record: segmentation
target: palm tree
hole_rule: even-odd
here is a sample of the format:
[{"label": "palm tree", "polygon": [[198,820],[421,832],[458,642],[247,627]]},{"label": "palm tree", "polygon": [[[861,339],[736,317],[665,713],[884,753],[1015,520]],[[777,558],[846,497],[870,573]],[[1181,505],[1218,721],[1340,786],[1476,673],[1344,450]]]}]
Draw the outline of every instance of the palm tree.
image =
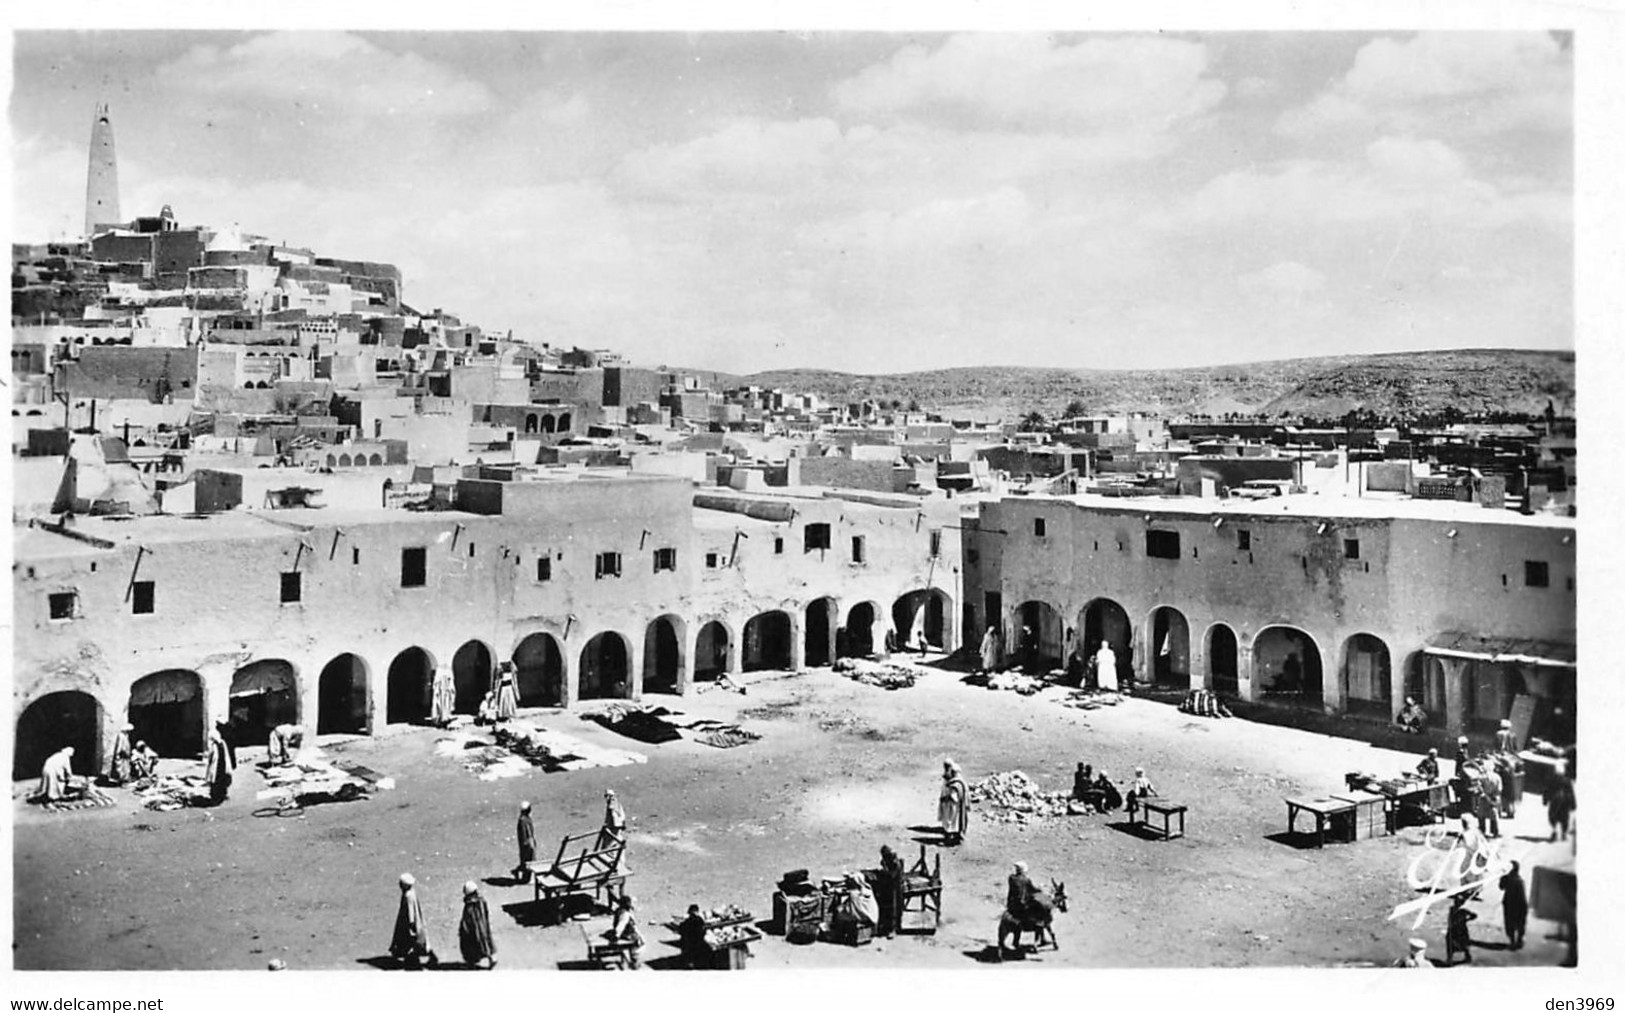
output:
[{"label": "palm tree", "polygon": [[1034,410],[1023,416],[1019,425],[1019,432],[1033,432],[1045,429],[1048,425],[1046,417],[1040,411]]}]

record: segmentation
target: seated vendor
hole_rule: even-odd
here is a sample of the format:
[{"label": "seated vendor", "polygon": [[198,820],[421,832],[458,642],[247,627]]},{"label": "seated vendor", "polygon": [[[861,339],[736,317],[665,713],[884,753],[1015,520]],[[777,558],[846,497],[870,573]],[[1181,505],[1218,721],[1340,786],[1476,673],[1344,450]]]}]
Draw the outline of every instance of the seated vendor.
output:
[{"label": "seated vendor", "polygon": [[865,927],[874,928],[878,923],[878,904],[866,882],[859,877],[849,873],[845,877],[842,889],[836,900],[836,904],[832,917],[832,926],[837,938],[855,938],[858,929]]},{"label": "seated vendor", "polygon": [[1107,772],[1103,769],[1096,778],[1095,787],[1100,794],[1096,804],[1097,810],[1102,813],[1115,810],[1121,807],[1123,803],[1123,798],[1118,788],[1111,780]]},{"label": "seated vendor", "polygon": [[1430,748],[1427,755],[1416,767],[1418,775],[1430,783],[1438,782],[1440,775],[1440,771],[1438,759],[1438,752],[1436,748]]},{"label": "seated vendor", "polygon": [[132,775],[135,780],[141,780],[155,776],[158,756],[145,741],[138,741],[135,746],[131,758],[131,765]]},{"label": "seated vendor", "polygon": [[1416,703],[1415,699],[1411,697],[1407,697],[1395,723],[1406,733],[1421,733],[1426,730],[1428,718],[1426,711]]},{"label": "seated vendor", "polygon": [[1083,801],[1089,798],[1091,792],[1095,789],[1092,765],[1079,763],[1075,772],[1072,796],[1074,800]]}]

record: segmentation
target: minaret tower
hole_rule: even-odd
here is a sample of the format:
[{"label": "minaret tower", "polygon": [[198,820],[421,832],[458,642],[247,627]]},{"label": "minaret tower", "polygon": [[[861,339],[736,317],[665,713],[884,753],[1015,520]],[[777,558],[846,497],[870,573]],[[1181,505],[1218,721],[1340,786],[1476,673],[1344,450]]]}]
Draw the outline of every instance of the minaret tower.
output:
[{"label": "minaret tower", "polygon": [[107,104],[101,103],[97,107],[90,141],[86,203],[85,238],[89,240],[98,224],[120,222],[116,157],[113,132]]}]

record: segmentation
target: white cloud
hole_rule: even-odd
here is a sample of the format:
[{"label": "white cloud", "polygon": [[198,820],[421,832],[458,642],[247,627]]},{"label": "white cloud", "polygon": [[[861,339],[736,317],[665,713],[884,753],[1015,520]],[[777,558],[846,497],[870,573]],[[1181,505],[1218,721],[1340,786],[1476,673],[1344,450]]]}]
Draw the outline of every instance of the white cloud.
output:
[{"label": "white cloud", "polygon": [[1295,261],[1282,261],[1269,266],[1261,270],[1238,277],[1237,282],[1243,292],[1253,296],[1301,297],[1325,288],[1326,276],[1319,271]]},{"label": "white cloud", "polygon": [[1354,129],[1405,131],[1446,129],[1466,135],[1492,134],[1515,129],[1572,130],[1573,75],[1570,55],[1547,33],[1464,33],[1424,32],[1408,39],[1378,38],[1358,50],[1350,70],[1325,91],[1305,103],[1285,111],[1276,123],[1277,132],[1306,139]]},{"label": "white cloud", "polygon": [[985,246],[1003,247],[1031,237],[1032,208],[1025,194],[1016,188],[1007,187],[974,198],[937,200],[899,212],[867,211],[836,221],[819,223],[797,231],[799,242],[827,250],[847,251],[856,248],[871,248],[892,253],[931,254],[962,247]]},{"label": "white cloud", "polygon": [[1092,39],[1063,46],[1041,35],[976,33],[955,35],[933,52],[918,44],[905,47],[888,60],[834,85],[831,93],[844,108],[861,113],[938,114],[1024,128],[1055,124],[1158,133],[1177,121],[1207,111],[1224,98],[1225,84],[1207,75],[1208,53],[1202,43],[1149,36]]},{"label": "white cloud", "polygon": [[483,83],[469,79],[411,52],[393,53],[353,34],[312,31],[286,31],[259,35],[231,47],[200,45],[155,70],[158,80],[174,92],[217,96],[250,101],[272,100],[297,102],[312,109],[316,119],[340,114],[358,117],[409,115],[432,120],[464,116],[489,109],[493,97]]},{"label": "white cloud", "polygon": [[[819,118],[785,122],[750,119],[731,123],[717,131],[682,143],[655,146],[628,154],[622,165],[623,177],[634,186],[654,190],[690,191],[693,187],[712,186],[747,189],[773,189],[796,183],[803,185],[819,179],[843,139],[841,128],[832,120]],[[872,134],[872,130],[858,128],[856,140]]]}]

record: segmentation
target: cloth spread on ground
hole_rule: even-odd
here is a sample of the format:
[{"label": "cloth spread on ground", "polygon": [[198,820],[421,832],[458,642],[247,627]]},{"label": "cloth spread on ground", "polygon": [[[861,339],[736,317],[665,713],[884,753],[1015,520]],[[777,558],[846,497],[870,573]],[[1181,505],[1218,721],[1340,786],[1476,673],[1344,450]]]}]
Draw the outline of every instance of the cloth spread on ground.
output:
[{"label": "cloth spread on ground", "polygon": [[1106,691],[1075,689],[1068,696],[1058,701],[1063,706],[1088,710],[1117,705],[1124,699],[1122,695],[1115,691]]},{"label": "cloth spread on ground", "polygon": [[855,681],[887,690],[910,689],[921,675],[926,674],[924,669],[893,661],[879,662],[853,658],[844,658],[836,661],[833,670]]},{"label": "cloth spread on ground", "polygon": [[549,773],[595,767],[618,766],[647,762],[647,757],[640,753],[597,746],[571,736],[522,721],[507,721],[493,730],[490,741],[467,732],[459,732],[437,741],[436,756],[457,758],[468,769],[487,781],[523,775],[538,766]]},{"label": "cloth spread on ground", "polygon": [[276,799],[292,800],[303,807],[333,801],[351,801],[380,790],[389,790],[395,786],[394,778],[382,776],[360,765],[328,761],[318,748],[302,748],[295,762],[261,767],[260,772],[269,787],[256,793],[256,801]]},{"label": "cloth spread on ground", "polygon": [[48,801],[43,800],[43,796],[31,797],[29,801],[38,805],[42,812],[59,813],[112,806],[115,800],[94,785],[87,785],[82,788],[78,787],[70,788],[66,797]]},{"label": "cloth spread on ground", "polygon": [[147,809],[157,811],[173,811],[208,800],[208,784],[201,775],[181,775],[169,774],[134,782],[130,787],[133,793]]},{"label": "cloth spread on ground", "polygon": [[1180,711],[1200,716],[1226,718],[1233,716],[1219,696],[1207,690],[1192,690],[1187,692],[1186,696],[1179,706]]},{"label": "cloth spread on ground", "polygon": [[595,722],[610,730],[635,740],[651,744],[659,744],[679,739],[683,736],[678,726],[664,719],[675,712],[659,706],[645,708],[622,704],[603,706],[583,715],[581,719]]}]

